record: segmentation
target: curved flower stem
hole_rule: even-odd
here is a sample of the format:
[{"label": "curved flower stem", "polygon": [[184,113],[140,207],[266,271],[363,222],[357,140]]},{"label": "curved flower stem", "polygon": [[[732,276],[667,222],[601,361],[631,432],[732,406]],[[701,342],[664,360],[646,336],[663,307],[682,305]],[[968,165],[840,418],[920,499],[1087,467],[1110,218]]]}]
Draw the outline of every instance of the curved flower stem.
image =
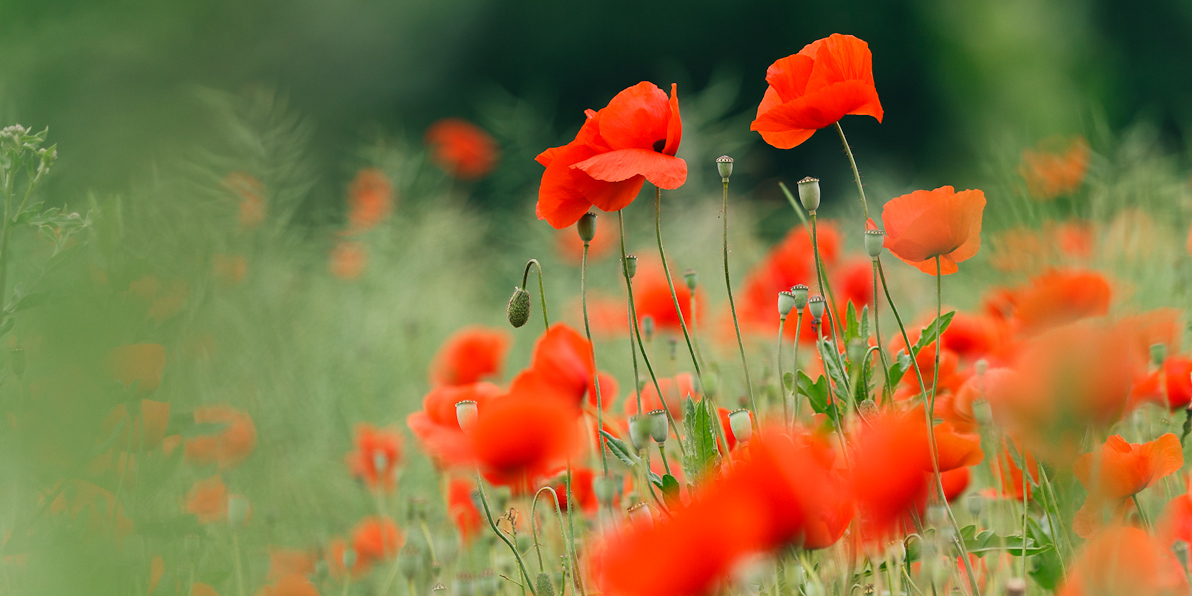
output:
[{"label": "curved flower stem", "polygon": [[[604,429],[603,422],[603,407],[599,376],[599,369],[596,362],[596,354],[591,332],[586,299],[586,278],[589,242],[584,240],[581,264],[581,299],[586,338],[591,352],[593,368],[593,381],[596,394],[596,405],[598,424],[597,441],[600,448],[601,461],[604,476],[608,475],[607,451],[604,447],[605,441],[603,436],[598,432]],[[570,483],[570,471],[568,475]]]},{"label": "curved flower stem", "polygon": [[[1045,511],[1048,516],[1049,525],[1051,528],[1054,542],[1056,534],[1062,534],[1062,535],[1070,553],[1075,553],[1075,549],[1066,531],[1062,531],[1062,523],[1052,522],[1052,509],[1054,509],[1055,517],[1058,521],[1060,519],[1058,498],[1056,496],[1054,487],[1050,481],[1044,466],[1037,462],[1037,467],[1044,491],[1045,496],[1050,495],[1052,507],[1045,506]],[[1057,555],[1060,560],[1062,569],[1068,569],[1064,563],[1064,557],[1057,541],[1056,546]],[[1025,455],[1022,462],[1026,464]]]},{"label": "curved flower stem", "polygon": [[[723,184],[722,218],[723,228],[722,234],[723,246],[723,264],[727,293],[743,367],[745,379],[752,408],[754,412],[753,420],[754,428],[758,428],[760,415],[757,408],[754,393],[750,379],[748,366],[738,318],[735,308],[735,303],[733,298],[728,256],[728,215],[727,208],[729,179],[725,178]],[[727,454],[727,441],[725,445]]]},{"label": "curved flower stem", "polygon": [[893,389],[890,385],[889,380],[889,365],[884,350],[880,332],[880,326],[878,312],[879,302],[876,298],[878,294],[879,287],[878,280],[878,263],[875,257],[873,261],[873,275],[874,301],[873,305],[874,329],[876,337],[877,347],[883,369],[883,405],[889,404],[892,400]]},{"label": "curved flower stem", "polygon": [[[531,526],[534,545],[537,552],[540,568],[545,573],[545,569],[537,536],[537,529],[535,511],[536,505],[539,495],[545,491],[549,491],[554,499],[555,507],[561,534],[567,545],[567,551],[570,561],[569,565],[574,569],[578,564],[577,557],[574,547],[574,529],[570,530],[572,537],[569,541],[567,534],[563,532],[563,519],[557,493],[552,486],[544,486],[537,491],[532,499],[531,510]],[[579,593],[583,594],[584,590],[578,574],[573,574]],[[573,502],[569,500],[569,513]]]},{"label": "curved flower stem", "polygon": [[476,471],[477,488],[486,518],[492,531],[507,545],[513,554],[517,562],[524,579],[525,587],[527,587],[531,594],[537,596],[533,584],[533,580],[529,575],[523,559],[515,544],[502,532],[498,528],[492,516],[491,510],[487,500],[483,485],[484,481],[478,467]]},{"label": "curved flower stem", "polygon": [[859,172],[853,154],[838,120],[834,125],[839,135],[850,163],[863,208],[866,221],[870,218],[863,186],[861,182]]},{"label": "curved flower stem", "polygon": [[549,331],[550,325],[548,315],[544,289],[542,268],[540,263],[535,259],[530,259],[527,263],[523,275],[522,289],[526,287],[531,267],[534,266],[537,268],[537,273],[539,289],[545,328]]},{"label": "curved flower stem", "polygon": [[[784,327],[787,316],[780,317],[780,323],[777,344],[777,364],[778,376],[783,412],[783,426],[785,427],[790,419],[789,407],[786,398],[786,392],[785,381],[783,371],[782,350]],[[756,414],[760,416],[760,412]]]},{"label": "curved flower stem", "polygon": [[691,290],[689,299],[690,311],[692,323],[691,328],[691,335],[692,343],[695,349],[696,355],[701,367],[704,366],[704,361],[700,347],[698,335],[696,308],[696,301],[695,292]]}]

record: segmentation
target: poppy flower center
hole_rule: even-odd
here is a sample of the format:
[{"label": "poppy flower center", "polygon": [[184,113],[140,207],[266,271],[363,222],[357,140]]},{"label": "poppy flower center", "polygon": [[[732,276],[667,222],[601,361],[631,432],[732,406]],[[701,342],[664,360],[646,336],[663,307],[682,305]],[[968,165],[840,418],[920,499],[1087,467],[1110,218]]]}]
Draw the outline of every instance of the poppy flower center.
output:
[{"label": "poppy flower center", "polygon": [[653,150],[657,152],[662,152],[666,145],[666,139],[661,139],[653,143]]}]

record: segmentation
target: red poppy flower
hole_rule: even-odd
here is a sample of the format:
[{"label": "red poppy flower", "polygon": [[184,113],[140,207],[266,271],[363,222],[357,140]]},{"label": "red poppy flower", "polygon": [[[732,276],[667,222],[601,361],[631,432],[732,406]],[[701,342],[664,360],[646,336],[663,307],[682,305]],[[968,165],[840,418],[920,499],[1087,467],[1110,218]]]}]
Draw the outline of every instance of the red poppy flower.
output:
[{"label": "red poppy flower", "polygon": [[[513,390],[528,393],[541,390],[547,394],[567,397],[567,403],[573,407],[580,408],[586,395],[589,405],[596,406],[597,396],[594,378],[595,362],[591,344],[586,337],[566,324],[556,323],[537,340],[531,356],[530,367],[517,375],[512,384]],[[618,389],[615,379],[602,371],[599,375],[601,407],[606,408],[615,400]]]},{"label": "red poppy flower", "polygon": [[367,264],[368,254],[362,243],[349,241],[341,241],[336,243],[330,255],[329,270],[336,277],[349,281],[357,279],[363,275]]},{"label": "red poppy flower", "polygon": [[1066,574],[1064,583],[1057,592],[1057,596],[1114,596],[1128,594],[1132,596],[1172,596],[1188,593],[1188,582],[1183,568],[1172,552],[1144,531],[1136,528],[1119,526],[1100,531],[1084,545],[1080,554]]},{"label": "red poppy flower", "polygon": [[394,558],[405,542],[405,537],[391,518],[380,516],[368,516],[360,521],[354,529],[352,535],[352,544],[358,558],[370,563],[380,562]]},{"label": "red poppy flower", "polygon": [[472,326],[457,331],[444,341],[431,364],[430,371],[430,380],[433,385],[466,385],[489,378],[499,376],[512,339],[511,333],[505,329]]},{"label": "red poppy flower", "polygon": [[324,555],[328,570],[331,576],[338,579],[350,575],[354,578],[366,574],[371,568],[371,561],[355,553],[355,560],[350,570],[346,569],[345,558],[349,547],[347,541],[337,536],[329,541],[324,551]]},{"label": "red poppy flower", "polygon": [[1059,151],[1048,151],[1049,147],[1056,144],[1054,139],[1044,140],[1037,149],[1027,149],[1023,151],[1019,172],[1025,180],[1032,197],[1039,200],[1048,200],[1077,191],[1083,183],[1089,163],[1090,151],[1086,141],[1081,137],[1076,137],[1070,141],[1066,149]]},{"label": "red poppy flower", "polygon": [[834,124],[846,115],[869,115],[881,122],[884,113],[875,88],[872,70],[872,56],[866,42],[850,35],[833,34],[827,38],[812,42],[797,53],[776,61],[767,70],[766,80],[769,85],[758,108],[756,119],[751,124],[751,130],[760,132],[766,142],[778,148],[789,149],[805,141],[817,130]]},{"label": "red poppy flower", "polygon": [[397,467],[401,464],[402,435],[394,430],[379,429],[370,424],[363,423],[356,425],[355,434],[356,450],[347,455],[346,462],[352,475],[361,480],[372,490],[391,492],[395,489]]},{"label": "red poppy flower", "polygon": [[1019,328],[1025,332],[1032,333],[1085,318],[1104,315],[1108,312],[1112,294],[1112,288],[1109,280],[1099,272],[1075,269],[1051,270],[1032,279],[1029,284],[1018,292],[1014,312]]},{"label": "red poppy flower", "polygon": [[1131,399],[1135,403],[1145,401],[1151,402],[1175,412],[1185,410],[1192,401],[1192,359],[1184,356],[1174,356],[1167,359],[1160,370],[1156,370],[1138,381],[1132,390]]},{"label": "red poppy flower", "polygon": [[[595,474],[591,469],[583,467],[574,467],[572,471],[571,491],[577,506],[576,511],[586,514],[593,514],[597,511],[599,504],[594,489]],[[565,471],[560,476],[547,484],[553,488],[558,496],[560,508],[564,511],[568,511],[571,505],[567,493],[567,485]],[[551,500],[548,495],[543,495],[549,504]]]},{"label": "red poppy flower", "polygon": [[197,481],[187,494],[186,508],[188,513],[196,515],[201,523],[210,523],[222,520],[227,515],[228,495],[225,485],[218,474],[210,478]]},{"label": "red poppy flower", "polygon": [[247,413],[224,405],[197,408],[194,412],[195,424],[226,424],[225,428],[217,434],[198,436],[185,440],[185,459],[192,464],[200,466],[216,463],[220,469],[233,467],[247,458],[255,446],[256,432],[252,419]]},{"label": "red poppy flower", "polygon": [[108,366],[112,376],[126,387],[130,387],[134,382],[138,383],[138,391],[146,393],[154,391],[160,384],[166,360],[164,347],[159,344],[137,344],[118,347],[110,351],[108,355]]},{"label": "red poppy flower", "polygon": [[853,441],[855,453],[852,463],[852,489],[860,514],[873,534],[885,534],[895,529],[908,509],[926,498],[929,475],[924,473],[932,468],[924,431],[925,421],[922,416],[911,413],[888,412],[870,418],[870,424],[860,427]]},{"label": "red poppy flower", "polygon": [[[810,232],[804,226],[795,226],[787,234],[746,277],[739,299],[738,312],[743,328],[772,335],[779,327],[779,316],[775,304],[778,293],[798,284],[806,285],[811,288],[817,288],[814,255]],[[827,221],[819,223],[817,235],[821,258],[827,270],[834,273],[836,264],[841,255],[842,239],[835,225]],[[805,312],[802,329],[803,341],[814,341],[815,333],[810,324],[810,315]],[[787,322],[785,333],[793,340],[796,326],[792,316]]]},{"label": "red poppy flower", "polygon": [[1085,503],[1073,518],[1073,529],[1083,537],[1088,537],[1099,524],[1103,508],[1120,509],[1130,497],[1140,492],[1155,482],[1179,470],[1183,465],[1182,447],[1177,436],[1168,432],[1155,440],[1141,444],[1128,443],[1119,435],[1110,436],[1104,445],[1076,459],[1074,466],[1074,473],[1089,493]]},{"label": "red poppy flower", "polygon": [[[674,332],[680,332],[680,312],[685,324],[690,328],[693,323],[691,309],[691,292],[684,282],[676,283],[674,289],[679,305],[679,312],[675,308],[675,299],[672,295],[665,274],[660,263],[650,259],[644,259],[638,266],[637,273],[633,279],[634,305],[639,322],[646,317],[651,317],[657,329]],[[702,318],[704,299],[702,292],[696,292],[696,316]],[[677,276],[672,275],[672,280]]]},{"label": "red poppy flower", "polygon": [[[996,459],[990,462],[999,487],[998,495],[1020,501],[1031,498],[1032,482],[1038,484],[1038,464],[1032,453],[1028,450],[1024,450],[1019,443],[1010,438],[1005,438],[1003,442],[1003,448]],[[1025,460],[1031,480],[1023,487],[1023,480],[1022,471],[1016,462],[1015,457],[1012,453],[1025,454]]]},{"label": "red poppy flower", "polygon": [[474,483],[468,480],[460,478],[454,478],[449,482],[447,494],[447,506],[448,514],[456,526],[465,545],[469,544],[482,530],[484,519],[472,496],[475,489]]},{"label": "red poppy flower", "polygon": [[348,229],[353,232],[358,232],[373,228],[388,215],[392,207],[394,193],[392,183],[382,171],[376,168],[364,168],[359,171],[350,185],[349,192]]},{"label": "red poppy flower", "polygon": [[267,204],[264,198],[264,185],[256,178],[243,172],[236,171],[228,174],[223,181],[223,186],[236,194],[239,201],[239,210],[238,217],[240,226],[245,229],[250,229],[256,227],[266,218]]},{"label": "red poppy flower", "polygon": [[[697,402],[702,398],[695,386],[695,377],[690,373],[680,373],[672,377],[666,377],[658,378],[658,388],[651,382],[644,383],[641,393],[642,408],[647,412],[661,409],[665,406],[676,421],[682,421],[684,416],[683,400],[689,398]],[[630,394],[625,403],[624,410],[626,415],[633,416],[639,413],[637,405],[638,400],[636,394]],[[664,399],[660,399],[658,389],[662,390],[662,395]]]},{"label": "red poppy flower", "polygon": [[319,592],[312,582],[303,575],[290,574],[278,577],[271,584],[264,586],[258,594],[260,596],[319,596]]},{"label": "red poppy flower", "polygon": [[502,390],[494,384],[482,382],[464,386],[442,386],[434,389],[423,398],[423,411],[412,413],[407,418],[407,424],[424,450],[439,468],[467,465],[472,463],[472,455],[466,438],[458,423],[456,405],[461,401],[475,401],[479,411],[484,411],[489,401],[502,394]]},{"label": "red poppy flower", "polygon": [[441,168],[458,178],[469,180],[480,179],[491,173],[499,158],[499,152],[496,141],[486,131],[467,121],[455,118],[445,118],[432,124],[425,133],[425,141],[430,146],[432,159]]},{"label": "red poppy flower", "polygon": [[271,581],[285,576],[309,576],[315,572],[316,558],[310,551],[294,549],[278,548],[269,546],[269,570],[267,576]]},{"label": "red poppy flower", "polygon": [[1159,530],[1158,534],[1164,545],[1171,545],[1178,540],[1188,543],[1192,543],[1192,495],[1185,493],[1174,498],[1168,502],[1157,524]]},{"label": "red poppy flower", "polygon": [[491,401],[486,408],[480,411],[468,438],[476,460],[494,483],[514,485],[518,487],[554,469],[573,453],[578,446],[577,409],[567,403],[566,396],[540,391],[528,392],[515,390],[511,393]]},{"label": "red poppy flower", "polygon": [[662,189],[676,189],[686,181],[687,169],[685,161],[674,156],[680,143],[682,129],[675,84],[669,97],[653,83],[642,82],[619,93],[600,111],[586,111],[587,119],[574,141],[566,145],[546,150],[535,159],[546,168],[541,183],[536,211],[539,219],[546,219],[554,228],[563,228],[573,224],[594,206],[608,212],[620,210],[632,202],[646,180]]},{"label": "red poppy flower", "polygon": [[986,202],[983,192],[979,190],[966,190],[958,193],[949,185],[930,191],[920,190],[892,199],[884,205],[882,217],[886,235],[884,244],[897,258],[931,275],[936,275],[935,257],[940,257],[940,273],[946,275],[959,271],[957,264],[974,256],[979,251],[982,215]]}]

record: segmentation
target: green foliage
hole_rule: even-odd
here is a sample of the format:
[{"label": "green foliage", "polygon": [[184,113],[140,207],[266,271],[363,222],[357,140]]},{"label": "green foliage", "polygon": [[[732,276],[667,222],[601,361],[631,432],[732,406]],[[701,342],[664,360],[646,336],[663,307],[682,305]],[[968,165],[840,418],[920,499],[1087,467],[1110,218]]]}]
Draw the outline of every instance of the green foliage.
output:
[{"label": "green foliage", "polygon": [[688,478],[695,479],[701,477],[714,467],[719,458],[716,433],[716,416],[708,399],[697,401],[688,399],[684,401],[684,421],[686,452],[683,462],[683,468]]}]

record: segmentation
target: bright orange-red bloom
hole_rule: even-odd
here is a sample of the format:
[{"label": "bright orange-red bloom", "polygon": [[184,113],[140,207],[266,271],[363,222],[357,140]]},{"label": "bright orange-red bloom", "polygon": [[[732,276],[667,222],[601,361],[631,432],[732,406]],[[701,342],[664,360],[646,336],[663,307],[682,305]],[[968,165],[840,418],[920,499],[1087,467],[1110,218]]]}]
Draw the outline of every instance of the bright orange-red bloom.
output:
[{"label": "bright orange-red bloom", "polygon": [[[644,260],[639,263],[636,275],[633,279],[634,305],[639,322],[647,316],[652,318],[657,329],[675,332],[680,332],[680,312],[685,324],[690,328],[693,323],[691,309],[691,291],[681,279],[672,274],[675,292],[679,305],[679,312],[675,308],[675,299],[672,295],[665,274],[660,263],[653,260]],[[704,299],[703,292],[696,291],[696,317],[702,318]]]},{"label": "bright orange-red bloom", "polygon": [[356,554],[354,562],[350,570],[346,568],[345,559],[349,547],[347,541],[337,536],[328,542],[324,551],[325,559],[330,575],[335,578],[342,578],[348,575],[352,577],[358,577],[368,572],[371,568],[371,561]]},{"label": "bright orange-red bloom", "polygon": [[1133,527],[1118,526],[1101,531],[1088,541],[1066,575],[1066,580],[1057,592],[1057,596],[1173,596],[1188,594],[1188,582],[1182,567],[1171,551],[1144,531]]},{"label": "bright orange-red bloom", "polygon": [[393,520],[387,517],[375,516],[368,516],[360,521],[354,529],[352,535],[352,545],[358,558],[369,564],[384,561],[394,558],[405,542],[405,537]]},{"label": "bright orange-red bloom", "polygon": [[1087,171],[1090,154],[1089,146],[1082,137],[1075,137],[1064,151],[1056,152],[1048,152],[1042,145],[1052,144],[1046,139],[1037,149],[1027,149],[1023,151],[1019,172],[1025,180],[1032,197],[1039,200],[1048,200],[1078,191],[1083,182]]},{"label": "bright orange-red bloom", "polygon": [[1015,302],[1014,317],[1022,331],[1030,333],[1061,325],[1084,318],[1104,315],[1108,312],[1112,295],[1112,288],[1109,280],[1101,273],[1094,271],[1074,269],[1056,270],[1047,272],[1032,279],[1029,285],[1019,291]]},{"label": "bright orange-red bloom", "polygon": [[926,442],[925,421],[920,412],[887,412],[879,416],[870,416],[870,424],[860,427],[854,438],[855,455],[852,464],[852,490],[861,516],[874,534],[881,535],[894,530],[908,509],[926,498],[929,476],[926,472],[932,469],[929,450]]},{"label": "bright orange-red bloom", "polygon": [[227,515],[228,495],[225,486],[219,474],[210,478],[197,481],[188,493],[186,505],[187,512],[196,515],[201,523],[209,523],[222,520]]},{"label": "bright orange-red bloom", "polygon": [[577,408],[568,403],[566,394],[550,395],[550,390],[524,391],[514,388],[510,394],[492,400],[485,409],[481,410],[468,436],[472,451],[478,463],[493,483],[510,484],[518,487],[556,468],[575,452],[578,445]]},{"label": "bright orange-red bloom", "polygon": [[[742,327],[753,331],[770,334],[777,331],[779,324],[779,315],[776,308],[777,294],[797,284],[807,285],[814,292],[818,286],[815,279],[816,273],[813,248],[809,229],[803,226],[796,226],[790,229],[782,241],[773,247],[763,260],[747,274],[738,304],[738,311]],[[842,254],[843,241],[835,225],[826,220],[818,225],[817,238],[821,258],[827,271],[835,273]],[[815,332],[811,328],[809,314],[805,313],[802,328],[802,340],[814,342]],[[785,331],[786,337],[793,339],[796,327],[793,313],[788,319]]]},{"label": "bright orange-red bloom", "polygon": [[1149,401],[1175,412],[1185,410],[1192,401],[1192,359],[1184,356],[1173,356],[1165,361],[1161,370],[1154,371],[1137,383],[1132,391],[1131,399],[1135,401]]},{"label": "bright orange-red bloom", "polygon": [[361,480],[372,490],[392,492],[395,487],[397,470],[402,460],[402,435],[395,430],[389,429],[379,429],[370,424],[362,423],[356,426],[355,433],[356,450],[347,455],[346,462],[352,475]]},{"label": "bright orange-red bloom", "polygon": [[884,113],[875,88],[872,69],[872,56],[867,43],[851,35],[834,34],[809,44],[797,53],[776,61],[767,70],[766,80],[769,85],[758,108],[756,119],[751,124],[751,130],[758,131],[766,142],[778,148],[789,149],[807,140],[816,130],[832,125],[846,115],[869,115],[881,122]]},{"label": "bright orange-red bloom", "polygon": [[[565,397],[568,404],[576,408],[582,407],[586,395],[588,404],[595,406],[597,402],[597,394],[594,377],[595,361],[591,344],[586,337],[566,324],[556,323],[537,340],[531,358],[530,367],[517,375],[512,383],[512,391],[524,393],[540,392],[558,397]],[[618,389],[614,376],[601,372],[599,376],[600,404],[605,410],[615,400]]]},{"label": "bright orange-red bloom", "polygon": [[266,218],[267,204],[264,198],[264,185],[256,178],[243,172],[236,171],[228,174],[223,181],[223,186],[236,194],[239,200],[239,212],[238,217],[240,226],[245,229],[250,229],[256,227]]},{"label": "bright orange-red bloom", "polygon": [[501,370],[512,339],[512,334],[506,329],[472,326],[458,330],[443,342],[430,366],[430,380],[433,385],[466,385],[500,375]]},{"label": "bright orange-red bloom", "polygon": [[[684,399],[700,400],[701,396],[695,386],[695,377],[690,373],[680,373],[673,377],[666,377],[658,378],[658,388],[651,382],[646,382],[643,386],[641,393],[642,407],[646,413],[655,410],[662,409],[664,403],[671,416],[677,421],[683,420],[684,414],[682,403]],[[637,405],[637,394],[630,394],[625,403],[624,410],[626,415],[632,416],[639,413]],[[663,399],[659,398],[658,389],[661,389]]]},{"label": "bright orange-red bloom", "polygon": [[137,344],[118,347],[110,351],[108,355],[108,366],[112,376],[127,388],[137,381],[137,389],[142,392],[152,392],[160,385],[166,360],[164,347],[159,344]]},{"label": "bright orange-red bloom", "polygon": [[423,411],[410,414],[407,418],[407,424],[424,450],[439,468],[445,468],[466,465],[472,463],[472,454],[465,436],[458,423],[456,404],[462,401],[475,401],[479,411],[483,412],[491,400],[502,394],[502,389],[490,383],[483,382],[470,385],[456,386],[442,386],[434,389],[423,398]]},{"label": "bright orange-red bloom", "polygon": [[357,173],[349,188],[348,207],[348,227],[351,232],[360,232],[374,227],[387,216],[391,209],[394,198],[394,192],[392,184],[386,175],[378,168],[364,168]]},{"label": "bright orange-red bloom", "polygon": [[1078,535],[1087,537],[1099,526],[1103,509],[1110,508],[1118,516],[1130,497],[1140,492],[1155,482],[1179,470],[1183,465],[1183,453],[1179,438],[1168,432],[1155,440],[1141,444],[1128,443],[1119,435],[1110,436],[1103,446],[1077,458],[1074,464],[1074,473],[1089,493],[1084,505],[1073,518],[1073,526]]},{"label": "bright orange-red bloom", "polygon": [[[587,514],[592,514],[596,512],[599,505],[594,489],[595,474],[590,468],[582,467],[574,467],[572,470],[571,491],[577,506],[576,511]],[[568,511],[572,503],[568,500],[566,472],[547,484],[554,489],[558,497],[560,507],[564,511]],[[549,504],[554,500],[547,495],[543,495],[543,499]]]},{"label": "bright orange-red bloom", "polygon": [[617,94],[606,107],[598,111],[586,110],[587,119],[574,140],[566,145],[546,150],[535,159],[546,168],[542,178],[536,212],[556,229],[570,226],[594,206],[608,212],[620,210],[631,203],[646,180],[663,189],[676,189],[686,181],[687,167],[685,160],[675,157],[681,138],[682,130],[675,84],[671,88],[670,98],[654,84],[644,81]]},{"label": "bright orange-red bloom", "polygon": [[367,265],[368,253],[362,243],[350,241],[338,241],[330,253],[329,270],[334,276],[345,280],[355,280],[362,276]]},{"label": "bright orange-red bloom", "polygon": [[192,464],[201,466],[216,463],[220,469],[232,468],[248,457],[254,449],[256,441],[256,430],[252,419],[247,413],[224,405],[197,408],[194,412],[195,424],[225,424],[226,428],[214,435],[196,436],[185,441],[185,459]]},{"label": "bright orange-red bloom", "polygon": [[462,542],[467,546],[481,532],[484,522],[481,512],[472,496],[475,486],[473,482],[460,478],[453,478],[449,484],[446,498],[448,514],[458,529]]},{"label": "bright orange-red bloom", "polygon": [[981,190],[968,190],[957,192],[949,185],[931,191],[919,190],[890,200],[883,208],[882,218],[886,235],[884,246],[896,257],[928,274],[936,275],[935,257],[940,257],[940,273],[946,275],[959,271],[957,264],[974,256],[979,251],[982,216],[986,201]]},{"label": "bright orange-red bloom", "polygon": [[431,156],[436,165],[459,179],[480,179],[491,173],[499,157],[499,152],[496,141],[485,131],[472,123],[456,118],[444,118],[432,124],[425,133],[425,140],[431,151]]}]

